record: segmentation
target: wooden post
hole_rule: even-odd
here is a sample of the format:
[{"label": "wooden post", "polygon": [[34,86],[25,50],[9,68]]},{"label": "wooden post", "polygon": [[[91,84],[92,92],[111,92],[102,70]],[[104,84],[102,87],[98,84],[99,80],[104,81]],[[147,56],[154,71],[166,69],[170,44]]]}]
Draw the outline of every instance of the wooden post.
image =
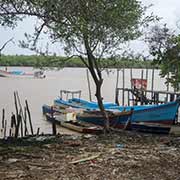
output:
[{"label": "wooden post", "polygon": [[21,108],[20,110],[21,120],[20,124],[21,132],[21,137],[23,137],[23,122],[22,118],[23,114]]},{"label": "wooden post", "polygon": [[115,97],[115,102],[118,106],[119,104],[118,98],[119,94],[118,88],[119,76],[119,69],[117,69],[117,75],[116,84]]},{"label": "wooden post", "polygon": [[89,100],[92,101],[91,92],[90,82],[89,73],[88,69],[86,69],[87,79],[88,84],[89,96]]},{"label": "wooden post", "polygon": [[141,87],[140,94],[141,92],[140,97],[140,102],[142,106],[143,103],[142,99],[143,93],[142,80],[143,80],[144,72],[142,69],[141,74]]},{"label": "wooden post", "polygon": [[128,106],[130,106],[130,91],[128,89]]},{"label": "wooden post", "polygon": [[18,138],[19,133],[19,129],[21,121],[21,117],[18,113],[17,120],[17,125],[15,131],[15,138]]},{"label": "wooden post", "polygon": [[5,123],[5,109],[3,107],[2,114],[2,129],[4,129]]},{"label": "wooden post", "polygon": [[24,128],[25,126],[24,131],[24,132],[25,137],[28,133],[27,124],[27,110],[25,106],[24,108]]},{"label": "wooden post", "polygon": [[[130,79],[131,83],[130,81],[131,85],[131,90],[133,90],[132,82],[133,76],[132,67],[130,70]],[[133,93],[131,93],[132,95],[132,100],[133,106],[135,104],[134,99]]]},{"label": "wooden post", "polygon": [[151,99],[153,99],[153,95],[154,87],[154,67],[152,70],[152,78],[151,91],[152,91],[151,94]]},{"label": "wooden post", "polygon": [[10,128],[11,126],[10,131],[10,137],[13,137],[15,132],[14,130],[16,127],[16,117],[12,112],[11,120],[11,124]]},{"label": "wooden post", "polygon": [[25,101],[26,107],[29,119],[30,128],[31,130],[31,134],[34,135],[32,123],[31,119],[31,115],[29,109],[28,103],[26,99]]},{"label": "wooden post", "polygon": [[57,134],[56,128],[56,124],[55,119],[53,113],[54,115],[53,108],[54,107],[51,107],[51,111],[52,125],[52,134],[55,135]]},{"label": "wooden post", "polygon": [[[167,87],[167,92],[169,91],[169,82],[168,80]],[[166,96],[166,102],[168,102],[168,92]],[[167,78],[169,81],[169,74],[168,72]]]},{"label": "wooden post", "polygon": [[[147,86],[148,84],[148,68],[146,68],[146,76]],[[145,91],[145,95],[147,98],[147,91]]]},{"label": "wooden post", "polygon": [[174,101],[174,94],[170,94],[170,102]]},{"label": "wooden post", "polygon": [[124,92],[125,86],[125,71],[123,67],[122,72],[122,81],[123,85],[122,83],[123,88],[122,95],[122,104],[124,107],[125,101],[125,90]]},{"label": "wooden post", "polygon": [[6,137],[7,125],[7,120],[5,120],[4,127],[4,140]]},{"label": "wooden post", "polygon": [[39,135],[40,129],[39,127],[37,130],[36,136],[37,135]]},{"label": "wooden post", "polygon": [[[16,112],[16,118],[18,115],[18,110],[17,101],[16,92],[14,92],[14,100]],[[16,122],[16,124],[17,124],[17,123]]]}]

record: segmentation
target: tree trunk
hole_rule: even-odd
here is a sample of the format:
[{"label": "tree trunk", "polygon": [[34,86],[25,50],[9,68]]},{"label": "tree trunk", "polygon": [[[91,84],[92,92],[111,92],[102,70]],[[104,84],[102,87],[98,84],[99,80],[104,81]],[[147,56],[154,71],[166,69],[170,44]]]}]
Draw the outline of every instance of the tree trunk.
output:
[{"label": "tree trunk", "polygon": [[105,120],[104,121],[104,129],[106,133],[110,131],[109,118],[108,114],[105,110],[103,103],[103,99],[101,93],[102,82],[98,82],[97,84],[96,82],[96,93],[95,95],[97,99],[100,110],[101,111],[103,116],[104,116]]},{"label": "tree trunk", "polygon": [[[96,92],[95,96],[96,96],[98,102],[99,108],[101,112],[104,117],[104,128],[105,132],[108,132],[110,128],[109,127],[109,117],[106,111],[105,110],[103,103],[103,99],[101,93],[101,89],[103,81],[101,71],[99,67],[99,65],[96,60],[97,60],[94,56],[92,51],[89,45],[88,38],[85,34],[84,37],[85,48],[87,52],[87,57],[88,61],[87,65],[86,62],[85,64],[88,68],[91,74],[96,86]],[[81,56],[82,61],[85,62],[83,59]]]}]

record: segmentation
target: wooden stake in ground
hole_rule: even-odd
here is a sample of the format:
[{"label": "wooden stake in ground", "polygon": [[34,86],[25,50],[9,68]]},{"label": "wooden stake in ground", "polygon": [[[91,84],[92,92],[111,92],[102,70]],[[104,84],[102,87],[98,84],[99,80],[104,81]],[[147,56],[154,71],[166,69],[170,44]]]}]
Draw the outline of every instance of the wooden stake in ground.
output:
[{"label": "wooden stake in ground", "polygon": [[17,119],[17,125],[15,131],[15,138],[18,138],[19,133],[19,129],[21,121],[22,120],[21,115],[18,114]]},{"label": "wooden stake in ground", "polygon": [[14,100],[16,112],[16,118],[18,115],[18,108],[17,101],[16,92],[14,92]]},{"label": "wooden stake in ground", "polygon": [[11,124],[10,128],[11,126],[9,136],[12,137],[15,135],[16,122],[16,118],[14,114],[15,113],[12,113],[11,120]]},{"label": "wooden stake in ground", "polygon": [[87,68],[86,72],[87,76],[88,87],[89,93],[89,100],[92,101],[91,94],[91,90],[90,83],[89,72]]},{"label": "wooden stake in ground", "polygon": [[3,137],[4,137],[4,133],[5,121],[5,109],[3,109],[2,112],[2,120],[1,124],[2,122],[1,127],[0,134],[1,132],[0,136]]},{"label": "wooden stake in ground", "polygon": [[26,99],[25,102],[28,115],[29,121],[31,132],[32,135],[34,135],[32,123],[31,119],[31,115],[29,109],[28,103]]},{"label": "wooden stake in ground", "polygon": [[56,128],[56,124],[55,119],[53,113],[54,115],[53,111],[53,107],[51,107],[51,111],[52,125],[52,131],[53,135],[56,135],[57,133]]}]

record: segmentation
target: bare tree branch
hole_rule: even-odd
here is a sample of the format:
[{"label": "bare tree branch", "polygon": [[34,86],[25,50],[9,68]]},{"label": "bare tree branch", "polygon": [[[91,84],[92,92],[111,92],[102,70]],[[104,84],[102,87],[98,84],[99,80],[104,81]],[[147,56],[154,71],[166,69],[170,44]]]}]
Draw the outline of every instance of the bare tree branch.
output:
[{"label": "bare tree branch", "polygon": [[15,38],[12,38],[10,39],[4,43],[0,49],[0,57],[1,55],[2,50],[6,47],[6,46],[9,42],[13,42],[13,39]]}]

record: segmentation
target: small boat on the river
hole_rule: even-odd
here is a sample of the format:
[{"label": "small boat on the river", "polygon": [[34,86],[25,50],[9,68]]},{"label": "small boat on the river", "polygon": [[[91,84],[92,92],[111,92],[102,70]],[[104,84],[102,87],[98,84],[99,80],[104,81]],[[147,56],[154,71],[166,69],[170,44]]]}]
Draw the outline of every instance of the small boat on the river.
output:
[{"label": "small boat on the river", "polygon": [[66,128],[80,133],[97,134],[101,133],[103,132],[103,128],[101,127],[90,124],[84,123],[79,122],[73,119],[72,120],[68,119],[67,118],[67,117],[60,113],[58,115],[58,113],[52,116],[51,114],[47,113],[45,115],[47,120],[51,122],[55,121],[57,123],[61,126]]},{"label": "small boat on the river", "polygon": [[0,77],[15,78],[43,78],[47,77],[45,76],[43,71],[35,71],[34,73],[30,73],[22,71],[17,70],[13,71],[10,71],[0,70]]}]

